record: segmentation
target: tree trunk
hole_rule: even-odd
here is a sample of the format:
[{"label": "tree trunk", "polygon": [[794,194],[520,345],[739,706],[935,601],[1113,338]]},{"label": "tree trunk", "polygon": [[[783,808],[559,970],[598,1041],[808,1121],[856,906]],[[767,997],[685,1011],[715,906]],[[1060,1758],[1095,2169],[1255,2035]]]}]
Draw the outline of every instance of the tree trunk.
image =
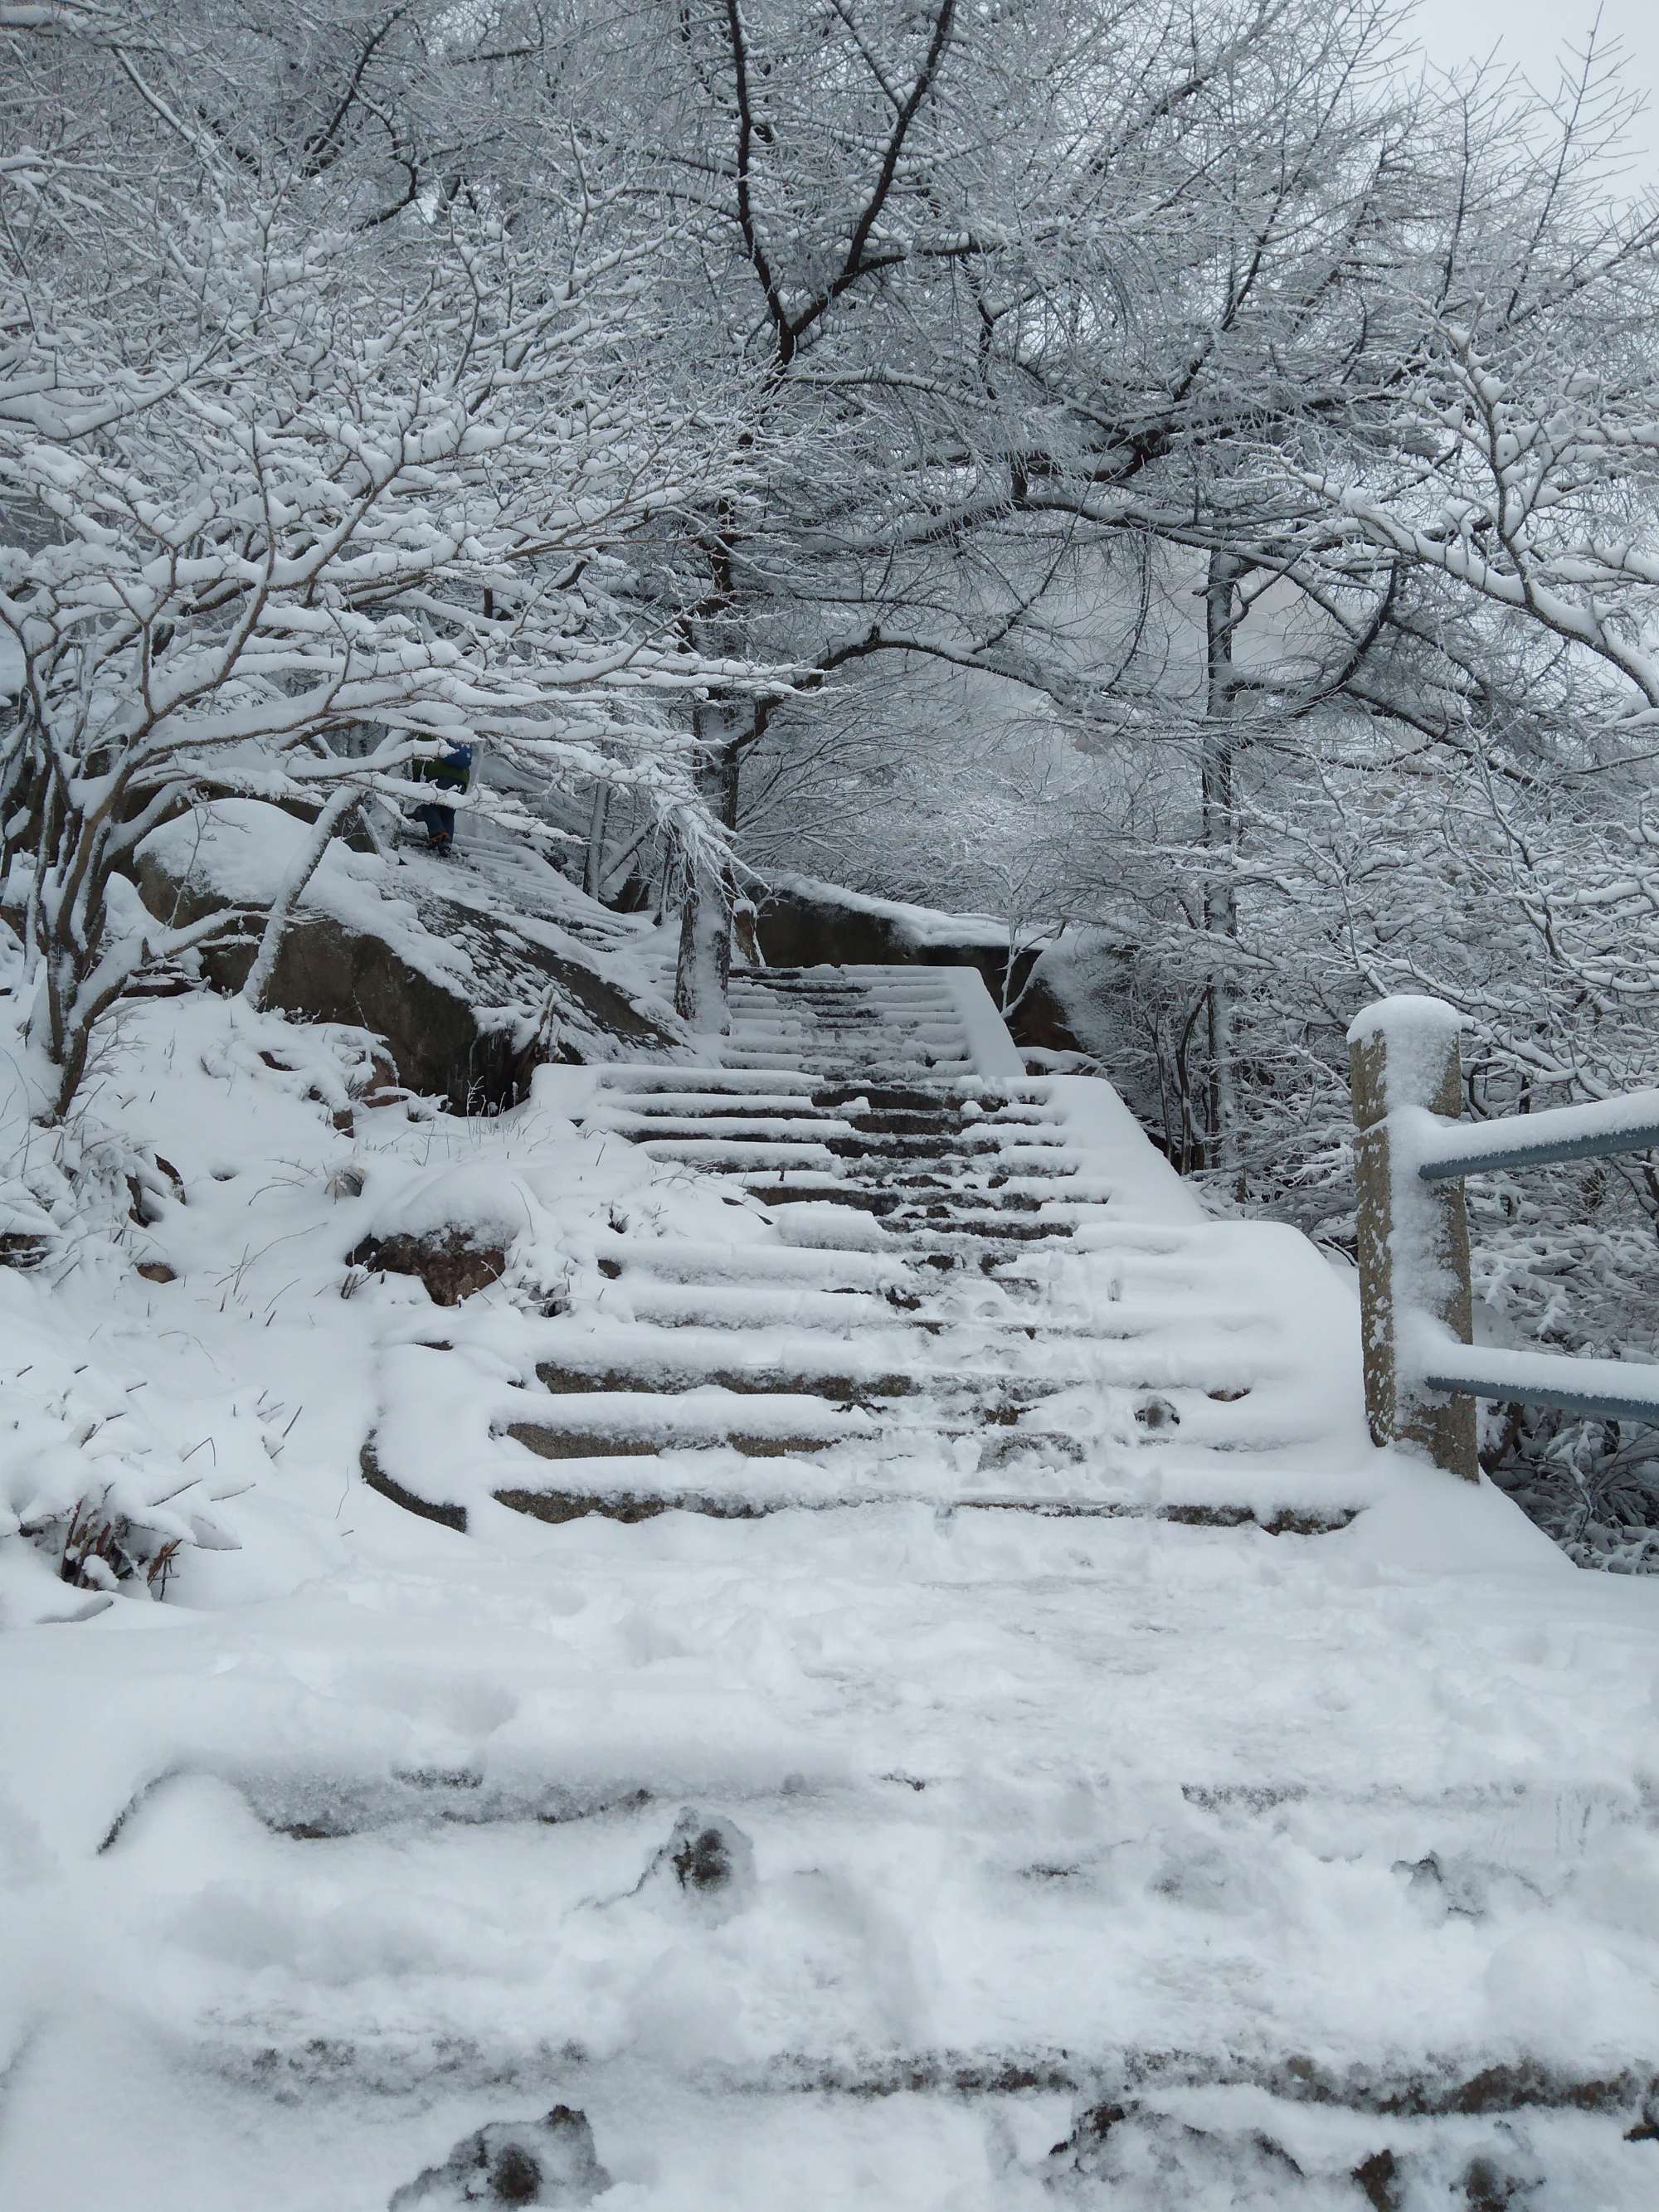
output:
[{"label": "tree trunk", "polygon": [[[676,1010],[698,1034],[724,1035],[731,1027],[728,1003],[735,884],[729,859],[687,857],[675,993]],[[704,749],[698,784],[712,813],[729,837],[736,829],[740,781],[738,737],[732,712],[711,706],[699,710],[697,735]]]},{"label": "tree trunk", "polygon": [[242,995],[252,1009],[262,1010],[286,931],[294,909],[335,836],[353,809],[361,803],[362,793],[356,786],[343,783],[331,793],[313,826],[310,836],[269,911],[258,948],[243,986]]},{"label": "tree trunk", "polygon": [[1237,1158],[1237,1093],[1233,1026],[1234,969],[1226,948],[1237,936],[1236,871],[1239,831],[1235,781],[1236,757],[1233,729],[1232,641],[1237,622],[1233,595],[1241,565],[1233,556],[1214,551],[1210,556],[1205,591],[1206,652],[1206,726],[1200,758],[1201,836],[1205,853],[1204,922],[1210,962],[1207,1022],[1208,1090],[1206,1164],[1231,1167]]},{"label": "tree trunk", "polygon": [[611,787],[602,782],[595,784],[591,809],[584,868],[584,889],[589,897],[598,901],[602,897],[605,871],[605,842]]},{"label": "tree trunk", "polygon": [[728,995],[731,961],[731,907],[729,872],[700,868],[688,874],[676,971],[675,1008],[696,1034],[723,1035],[730,1029]]}]

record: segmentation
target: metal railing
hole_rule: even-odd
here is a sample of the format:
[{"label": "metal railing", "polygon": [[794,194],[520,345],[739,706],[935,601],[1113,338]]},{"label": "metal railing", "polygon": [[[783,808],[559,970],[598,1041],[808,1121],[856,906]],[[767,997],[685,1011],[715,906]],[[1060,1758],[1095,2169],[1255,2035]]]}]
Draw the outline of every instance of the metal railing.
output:
[{"label": "metal railing", "polygon": [[1469,1245],[1462,1180],[1471,1174],[1621,1155],[1659,1146],[1659,1091],[1478,1124],[1461,1124],[1460,1016],[1433,998],[1399,997],[1367,1007],[1348,1031],[1356,1136],[1357,1226],[1368,1423],[1376,1443],[1418,1444],[1447,1471],[1477,1480],[1475,1399],[1550,1407],[1583,1417],[1659,1423],[1659,1365],[1474,1346]]}]

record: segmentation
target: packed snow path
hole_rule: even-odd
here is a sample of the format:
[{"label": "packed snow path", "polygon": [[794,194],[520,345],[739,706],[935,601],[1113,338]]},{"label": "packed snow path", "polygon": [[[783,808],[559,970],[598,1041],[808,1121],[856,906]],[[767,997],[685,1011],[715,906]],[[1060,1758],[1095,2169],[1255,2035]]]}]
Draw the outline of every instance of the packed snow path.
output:
[{"label": "packed snow path", "polygon": [[[585,1216],[562,1183],[579,1146],[520,1158],[512,1194],[553,1257],[442,1309],[405,1279],[372,1279],[331,1311],[329,1350],[365,1409],[367,1489],[343,1487],[317,1430],[319,1522],[297,1588],[221,1612],[133,1607],[15,1638],[8,1775],[26,1774],[0,1838],[21,1875],[4,1954],[13,1965],[0,2198],[41,2212],[404,2212],[477,2202],[597,2203],[607,2212],[1647,2212],[1659,2193],[1656,1800],[1650,1751],[1659,1662],[1651,1588],[1576,1572],[1500,1498],[1369,1448],[1360,1419],[1352,1294],[1291,1231],[1206,1220],[1103,1082],[1024,1077],[975,977],[899,969],[740,978],[732,1033],[686,1065],[543,1071],[535,1110],[583,1124]],[[501,1203],[489,1135],[459,1125],[395,1222],[432,1228]],[[263,1376],[280,1395],[315,1344],[257,1328]],[[299,1263],[292,1232],[246,1289],[255,1317]],[[190,1323],[216,1364],[240,1340],[204,1300]]]}]

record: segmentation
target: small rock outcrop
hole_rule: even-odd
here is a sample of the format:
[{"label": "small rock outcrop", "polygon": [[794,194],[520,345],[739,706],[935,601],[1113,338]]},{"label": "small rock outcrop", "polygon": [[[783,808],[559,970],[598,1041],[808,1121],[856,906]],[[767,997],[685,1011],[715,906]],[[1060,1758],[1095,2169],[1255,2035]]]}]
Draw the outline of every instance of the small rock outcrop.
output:
[{"label": "small rock outcrop", "polygon": [[719,1920],[729,1917],[749,1903],[757,1886],[754,1848],[750,1838],[737,1824],[726,1819],[708,1817],[690,1806],[681,1811],[670,1838],[648,1864],[641,1885],[641,1890],[671,1887],[692,1903],[704,1917]]},{"label": "small rock outcrop", "polygon": [[611,2187],[611,2178],[598,2160],[591,2126],[582,2112],[562,2104],[554,2106],[542,2118],[488,2124],[458,2143],[442,2165],[428,2168],[393,2193],[387,2212],[441,2212],[476,2205],[572,2207],[586,2205]]},{"label": "small rock outcrop", "polygon": [[463,1228],[433,1236],[399,1234],[367,1238],[348,1255],[348,1264],[377,1273],[407,1274],[419,1278],[435,1305],[452,1308],[469,1296],[497,1282],[506,1268],[507,1253],[500,1244],[476,1242]]}]

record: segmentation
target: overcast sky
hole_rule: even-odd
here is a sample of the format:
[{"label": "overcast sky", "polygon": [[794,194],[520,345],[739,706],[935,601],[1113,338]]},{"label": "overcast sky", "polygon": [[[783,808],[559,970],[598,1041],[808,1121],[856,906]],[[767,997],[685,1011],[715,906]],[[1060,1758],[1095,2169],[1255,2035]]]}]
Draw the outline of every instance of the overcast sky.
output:
[{"label": "overcast sky", "polygon": [[1581,47],[1599,11],[1603,37],[1617,36],[1622,43],[1629,79],[1648,94],[1649,109],[1638,127],[1646,173],[1659,174],[1659,0],[1601,0],[1599,9],[1595,0],[1418,0],[1416,36],[1430,57],[1442,66],[1497,52],[1542,87],[1553,82],[1555,58],[1570,45]]}]

